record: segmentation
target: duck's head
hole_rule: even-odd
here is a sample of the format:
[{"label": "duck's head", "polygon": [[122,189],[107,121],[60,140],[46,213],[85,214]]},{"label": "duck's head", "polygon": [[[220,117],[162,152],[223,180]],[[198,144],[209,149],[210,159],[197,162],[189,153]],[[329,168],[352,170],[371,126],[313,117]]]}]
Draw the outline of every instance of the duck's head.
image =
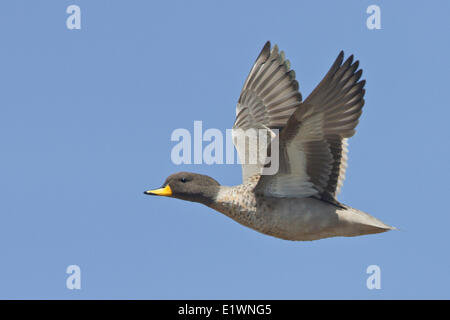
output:
[{"label": "duck's head", "polygon": [[171,175],[167,178],[161,188],[152,190],[145,191],[144,193],[148,195],[152,195],[172,197],[184,200],[203,203],[204,204],[209,205],[214,201],[219,190],[220,184],[215,180],[209,176],[187,172],[180,172]]}]

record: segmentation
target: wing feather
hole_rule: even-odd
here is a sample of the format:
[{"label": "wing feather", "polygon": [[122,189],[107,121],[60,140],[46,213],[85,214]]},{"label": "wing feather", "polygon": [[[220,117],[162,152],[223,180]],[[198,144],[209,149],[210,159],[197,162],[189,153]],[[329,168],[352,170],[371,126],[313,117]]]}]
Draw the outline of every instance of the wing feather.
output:
[{"label": "wing feather", "polygon": [[279,135],[279,158],[280,164],[278,173],[274,175],[266,175],[261,177],[256,188],[257,192],[272,196],[283,197],[296,197],[315,196],[338,204],[336,197],[342,187],[347,166],[348,138],[354,135],[364,103],[364,91],[365,80],[359,81],[363,71],[359,68],[359,61],[353,62],[353,54],[344,61],[344,54],[342,50],[328,72],[318,85],[301,105],[297,106]]},{"label": "wing feather", "polygon": [[249,153],[259,151],[246,143],[237,143],[238,140],[247,139],[244,136],[246,130],[253,129],[269,129],[268,139],[275,135],[275,129],[279,130],[283,128],[292,114],[301,103],[302,97],[298,89],[298,83],[295,79],[295,72],[290,69],[290,62],[286,60],[284,52],[280,52],[276,44],[272,49],[269,41],[264,46],[257,58],[244,84],[236,109],[236,119],[233,128],[233,140],[242,164],[243,176],[244,182],[248,177],[261,172],[263,165],[263,161],[257,164],[251,164],[247,162]]}]

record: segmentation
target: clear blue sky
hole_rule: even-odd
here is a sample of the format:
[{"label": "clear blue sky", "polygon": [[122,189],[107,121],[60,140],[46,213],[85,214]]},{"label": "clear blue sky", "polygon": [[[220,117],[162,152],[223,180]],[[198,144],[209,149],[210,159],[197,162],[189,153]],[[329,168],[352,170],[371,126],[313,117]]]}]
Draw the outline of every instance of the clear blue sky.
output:
[{"label": "clear blue sky", "polygon": [[[97,298],[252,298],[283,299],[336,298],[450,298],[449,214],[449,123],[448,82],[450,59],[448,1],[159,1],[9,1],[0,3],[0,298],[58,298],[62,299]],[[240,165],[174,165],[170,159],[172,131],[177,128],[192,129],[194,120],[202,120],[204,128],[230,129],[234,120],[235,104],[248,71],[266,39],[278,44],[290,59],[305,98],[324,75],[341,49],[360,60],[367,83],[366,103],[356,135],[350,140],[349,167],[340,200],[401,229],[396,232],[352,238],[334,238],[311,242],[289,242],[259,234],[200,204],[145,196],[141,191],[160,186],[168,174],[178,171],[193,171],[210,175],[226,186],[241,183]],[[81,266],[82,290],[66,289],[66,267],[73,264]],[[66,7],[72,4],[81,6],[81,30],[66,29]],[[366,29],[366,8],[373,3],[381,7],[381,30]],[[381,267],[381,290],[366,289],[366,267],[375,264]]]}]

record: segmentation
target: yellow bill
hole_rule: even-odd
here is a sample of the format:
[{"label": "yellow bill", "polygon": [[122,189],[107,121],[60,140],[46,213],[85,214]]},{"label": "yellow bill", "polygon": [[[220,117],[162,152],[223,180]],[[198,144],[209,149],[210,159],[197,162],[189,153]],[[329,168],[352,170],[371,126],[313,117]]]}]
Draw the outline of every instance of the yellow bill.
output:
[{"label": "yellow bill", "polygon": [[168,196],[172,196],[172,191],[169,185],[167,185],[163,188],[152,190],[145,191],[144,193],[148,195]]}]

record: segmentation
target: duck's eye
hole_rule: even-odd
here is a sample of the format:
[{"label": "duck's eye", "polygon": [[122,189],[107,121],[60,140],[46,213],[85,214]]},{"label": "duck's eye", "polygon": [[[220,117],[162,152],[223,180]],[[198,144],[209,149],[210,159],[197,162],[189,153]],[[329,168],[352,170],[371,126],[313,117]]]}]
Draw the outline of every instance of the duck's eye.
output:
[{"label": "duck's eye", "polygon": [[184,177],[179,180],[183,183],[185,183],[187,181],[186,178],[184,178]]}]

